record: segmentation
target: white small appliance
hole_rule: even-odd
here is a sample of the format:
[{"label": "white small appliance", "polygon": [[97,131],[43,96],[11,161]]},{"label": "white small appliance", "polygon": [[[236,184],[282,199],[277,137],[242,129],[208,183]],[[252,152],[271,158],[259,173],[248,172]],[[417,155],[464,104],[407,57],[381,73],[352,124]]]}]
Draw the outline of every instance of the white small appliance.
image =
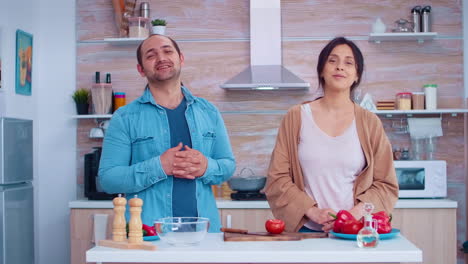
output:
[{"label": "white small appliance", "polygon": [[394,161],[395,169],[399,184],[399,198],[443,198],[447,196],[447,168],[446,161],[440,160],[410,160],[406,161]]}]

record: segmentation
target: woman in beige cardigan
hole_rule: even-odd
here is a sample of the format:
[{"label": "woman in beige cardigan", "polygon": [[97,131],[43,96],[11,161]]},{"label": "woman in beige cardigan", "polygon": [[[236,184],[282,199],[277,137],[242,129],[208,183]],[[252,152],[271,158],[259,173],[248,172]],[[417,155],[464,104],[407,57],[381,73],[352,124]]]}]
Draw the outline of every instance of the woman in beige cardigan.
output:
[{"label": "woman in beige cardigan", "polygon": [[317,68],[320,86],[323,90],[323,96],[313,101],[294,106],[288,112],[284,118],[279,129],[276,144],[272,154],[265,191],[269,203],[275,217],[286,222],[286,231],[331,231],[334,219],[329,215],[343,209],[348,210],[358,219],[363,216],[363,204],[370,201],[375,207],[374,212],[384,210],[390,214],[398,198],[398,184],[393,164],[391,146],[379,118],[374,114],[362,108],[351,100],[351,95],[360,82],[364,66],[363,56],[359,49],[352,41],[340,37],[330,41],[320,53]]}]

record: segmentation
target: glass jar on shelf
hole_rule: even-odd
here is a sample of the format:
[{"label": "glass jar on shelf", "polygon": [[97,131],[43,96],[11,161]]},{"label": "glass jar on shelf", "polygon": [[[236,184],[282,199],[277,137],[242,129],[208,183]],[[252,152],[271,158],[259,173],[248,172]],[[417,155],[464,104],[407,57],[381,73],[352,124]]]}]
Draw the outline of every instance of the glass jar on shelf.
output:
[{"label": "glass jar on shelf", "polygon": [[411,110],[412,108],[412,93],[406,92],[400,92],[402,93],[397,93],[396,98],[396,105],[398,110]]},{"label": "glass jar on shelf", "polygon": [[404,149],[402,150],[400,160],[409,160],[410,158],[409,148],[408,147],[404,147],[406,148],[402,148]]},{"label": "glass jar on shelf", "polygon": [[149,35],[150,30],[149,23],[149,18],[141,17],[130,17],[128,18],[129,24],[129,38],[147,38]]}]

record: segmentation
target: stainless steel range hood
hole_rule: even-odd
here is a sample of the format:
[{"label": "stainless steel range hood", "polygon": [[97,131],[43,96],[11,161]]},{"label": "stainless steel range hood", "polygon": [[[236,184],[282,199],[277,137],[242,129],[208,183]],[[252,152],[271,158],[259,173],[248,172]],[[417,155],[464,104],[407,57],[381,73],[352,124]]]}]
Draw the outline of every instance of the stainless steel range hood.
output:
[{"label": "stainless steel range hood", "polygon": [[230,90],[308,90],[310,85],[284,67],[282,65],[281,36],[281,13],[280,0],[250,0],[250,33],[251,37],[250,50],[250,65],[249,67],[220,86],[222,88]]}]

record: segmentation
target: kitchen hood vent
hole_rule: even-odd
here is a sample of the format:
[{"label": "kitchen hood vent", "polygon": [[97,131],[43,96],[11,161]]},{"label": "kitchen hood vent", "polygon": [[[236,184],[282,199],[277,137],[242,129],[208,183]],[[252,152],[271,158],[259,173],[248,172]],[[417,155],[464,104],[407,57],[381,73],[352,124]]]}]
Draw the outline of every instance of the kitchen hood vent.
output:
[{"label": "kitchen hood vent", "polygon": [[249,67],[220,86],[221,88],[231,90],[309,90],[310,84],[304,81],[287,69],[282,66],[281,35],[281,15],[280,0],[250,0],[250,33],[251,37],[250,50],[250,65]]}]

